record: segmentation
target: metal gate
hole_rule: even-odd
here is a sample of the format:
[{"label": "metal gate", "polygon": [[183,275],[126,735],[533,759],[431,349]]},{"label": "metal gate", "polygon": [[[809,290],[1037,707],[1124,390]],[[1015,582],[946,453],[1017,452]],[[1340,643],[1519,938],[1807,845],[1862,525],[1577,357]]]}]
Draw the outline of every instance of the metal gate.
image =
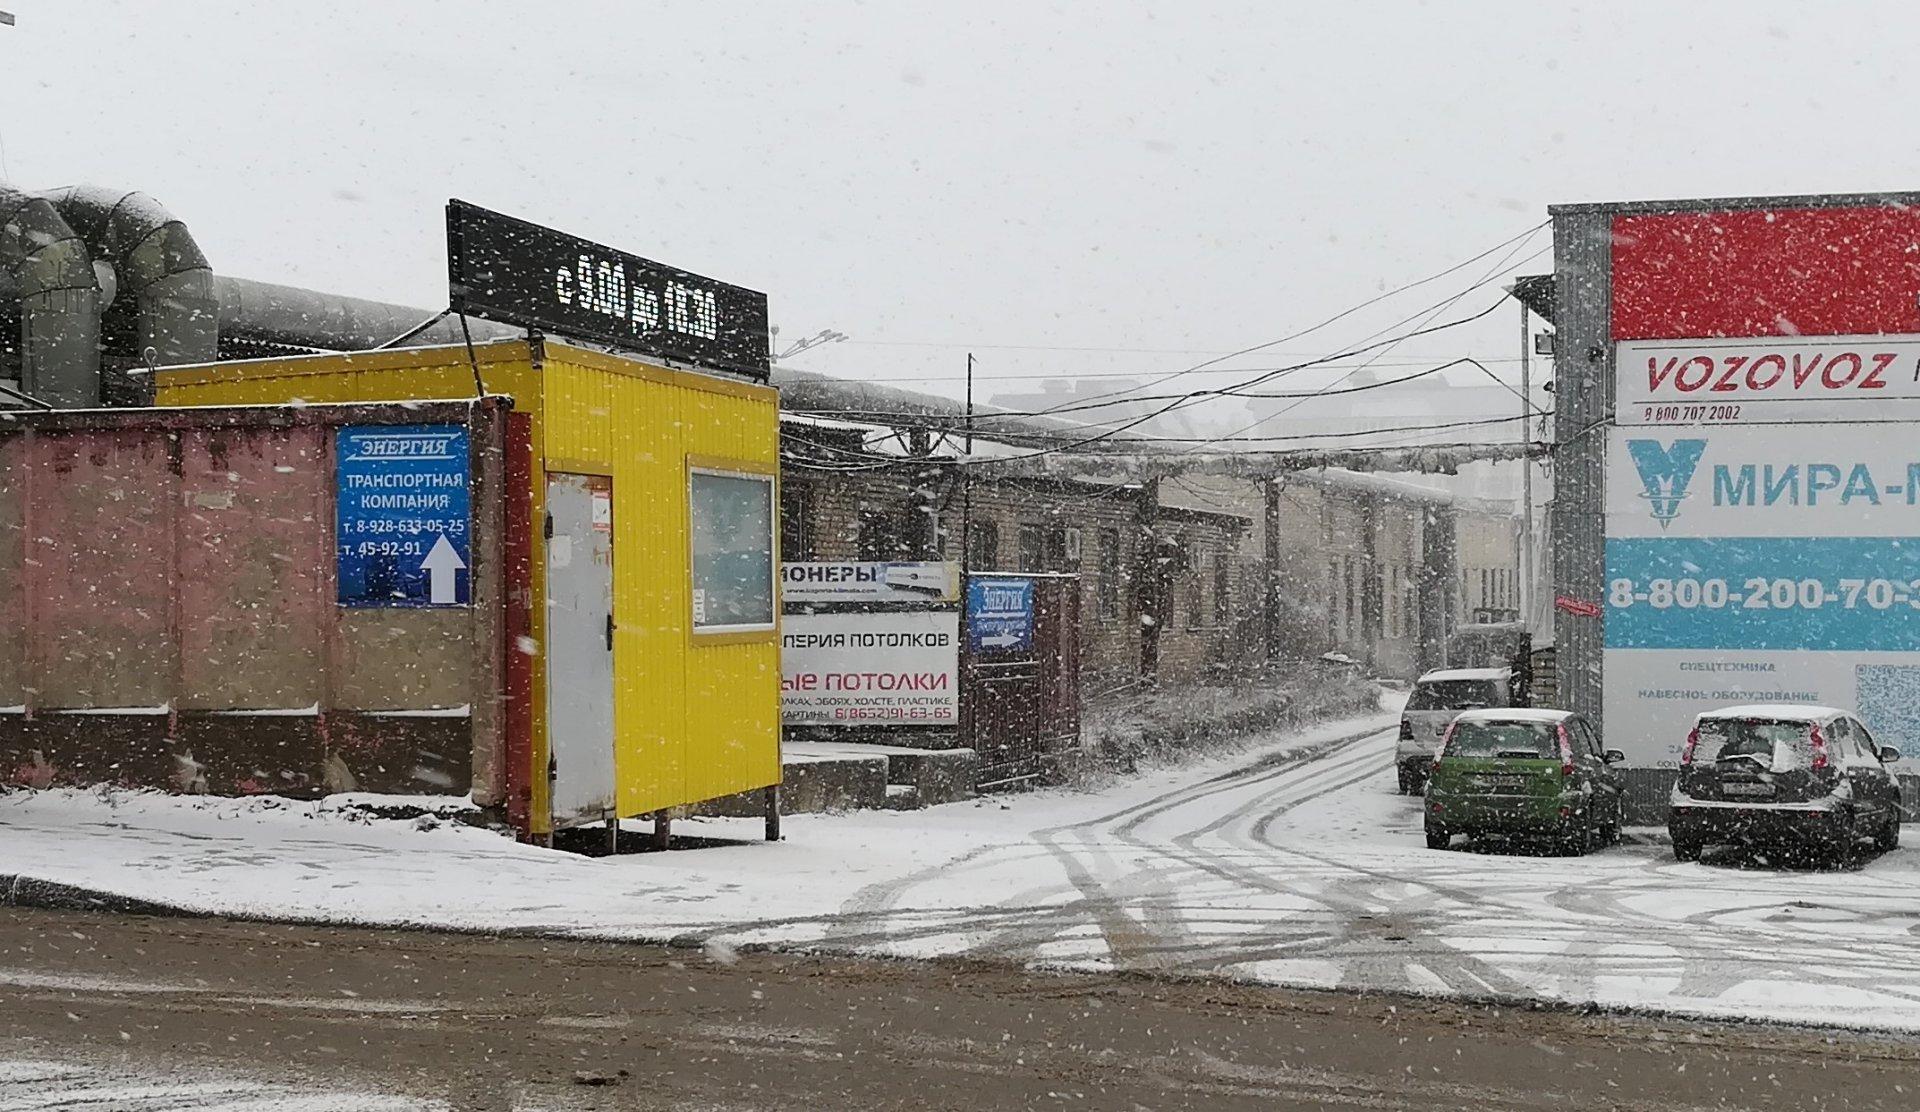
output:
[{"label": "metal gate", "polygon": [[[1076,575],[994,575],[972,576],[967,594],[967,636],[962,665],[962,739],[980,757],[975,786],[982,791],[1032,784],[1052,777],[1079,751],[1080,581]],[[1026,600],[1023,631],[1018,611],[982,609],[995,585],[1009,588],[993,594]]]}]

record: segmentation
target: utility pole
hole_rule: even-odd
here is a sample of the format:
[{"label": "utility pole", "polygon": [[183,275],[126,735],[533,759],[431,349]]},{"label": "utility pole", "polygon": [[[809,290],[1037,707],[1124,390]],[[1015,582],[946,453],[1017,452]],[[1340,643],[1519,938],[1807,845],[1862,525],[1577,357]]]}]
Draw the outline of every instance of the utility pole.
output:
[{"label": "utility pole", "polygon": [[[1534,588],[1535,563],[1534,558],[1533,461],[1524,451],[1520,459],[1522,475],[1522,514],[1519,539],[1519,555],[1520,569],[1517,579],[1517,602],[1522,622],[1531,622]],[[1530,363],[1531,352],[1530,309],[1521,301],[1520,389],[1521,404],[1520,442],[1523,449],[1529,445],[1533,418]]]},{"label": "utility pole", "polygon": [[974,402],[973,398],[974,356],[970,351],[966,358],[965,435],[964,439],[965,459],[962,464],[962,523],[960,543],[960,558],[963,586],[971,568],[971,498],[973,469],[971,458],[974,448]]}]

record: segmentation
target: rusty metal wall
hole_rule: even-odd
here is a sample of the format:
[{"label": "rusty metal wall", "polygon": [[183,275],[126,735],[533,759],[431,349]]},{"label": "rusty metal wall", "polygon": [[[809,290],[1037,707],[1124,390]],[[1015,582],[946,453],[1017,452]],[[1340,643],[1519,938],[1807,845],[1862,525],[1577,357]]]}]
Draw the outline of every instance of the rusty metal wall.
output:
[{"label": "rusty metal wall", "polygon": [[[420,404],[129,410],[12,415],[0,423],[0,783],[111,783],[227,794],[350,791],[473,794],[482,804],[505,802],[505,763],[504,400]],[[425,421],[465,424],[473,444],[472,605],[455,609],[349,609],[336,605],[333,431],[343,424],[412,424]]]},{"label": "rusty metal wall", "polygon": [[995,579],[1028,579],[1034,584],[1034,625],[1030,648],[1019,650],[964,651],[961,663],[962,741],[979,755],[975,787],[981,790],[1015,787],[1055,775],[1077,753],[1080,743],[1080,580],[1077,575],[992,573]]}]

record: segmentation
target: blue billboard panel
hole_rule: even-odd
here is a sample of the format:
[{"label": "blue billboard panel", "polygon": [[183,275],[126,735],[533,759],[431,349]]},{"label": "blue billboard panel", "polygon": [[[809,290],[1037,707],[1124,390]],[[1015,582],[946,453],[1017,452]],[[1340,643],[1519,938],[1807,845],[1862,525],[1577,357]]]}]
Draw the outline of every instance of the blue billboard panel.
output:
[{"label": "blue billboard panel", "polygon": [[344,426],[336,432],[336,549],[339,604],[356,607],[433,607],[466,605],[470,599],[470,472],[468,432],[460,425],[419,425],[411,426]]},{"label": "blue billboard panel", "polygon": [[1605,645],[1608,649],[1779,650],[1873,652],[1920,651],[1920,538],[1833,537],[1613,538],[1606,540]]},{"label": "blue billboard panel", "polygon": [[1029,652],[1033,645],[1034,610],[1034,585],[1030,579],[975,577],[969,580],[967,595],[967,621],[970,649],[975,652]]}]

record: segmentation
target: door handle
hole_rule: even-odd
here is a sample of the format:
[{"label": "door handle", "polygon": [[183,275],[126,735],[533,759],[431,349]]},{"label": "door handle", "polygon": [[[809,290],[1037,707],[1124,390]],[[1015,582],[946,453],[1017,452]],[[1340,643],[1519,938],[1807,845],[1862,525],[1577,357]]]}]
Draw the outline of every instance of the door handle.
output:
[{"label": "door handle", "polygon": [[613,650],[615,625],[612,615],[610,613],[606,616],[605,625],[605,640],[607,651]]}]

